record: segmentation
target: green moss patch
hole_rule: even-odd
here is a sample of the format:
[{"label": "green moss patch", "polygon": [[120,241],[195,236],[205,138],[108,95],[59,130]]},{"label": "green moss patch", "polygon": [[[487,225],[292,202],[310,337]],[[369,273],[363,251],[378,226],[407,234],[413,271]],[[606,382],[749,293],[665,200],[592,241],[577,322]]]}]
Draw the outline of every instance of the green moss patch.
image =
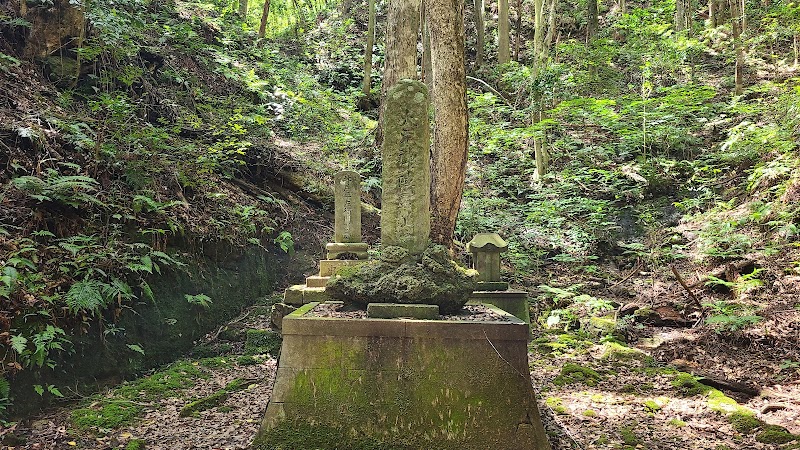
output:
[{"label": "green moss patch", "polygon": [[282,342],[280,334],[270,330],[248,329],[246,333],[246,338],[244,350],[245,355],[248,356],[263,354],[269,354],[277,357],[279,354]]},{"label": "green moss patch", "polygon": [[728,420],[736,431],[742,434],[749,434],[754,430],[762,426],[764,422],[754,417],[753,413],[740,412],[736,412],[728,416]]},{"label": "green moss patch", "polygon": [[604,378],[598,372],[593,369],[573,363],[565,363],[561,370],[560,375],[553,379],[553,385],[562,386],[570,384],[579,383],[591,386],[597,386],[595,385]]},{"label": "green moss patch", "polygon": [[800,437],[789,433],[785,428],[775,425],[767,425],[761,432],[756,435],[756,441],[767,444],[785,444],[794,441]]},{"label": "green moss patch", "polygon": [[693,396],[707,393],[713,390],[711,387],[700,383],[696,377],[690,374],[683,372],[679,372],[671,383],[683,396]]},{"label": "green moss patch", "polygon": [[146,447],[146,443],[144,440],[138,439],[131,439],[133,440],[129,441],[125,448],[125,450],[144,450]]},{"label": "green moss patch", "polygon": [[449,445],[445,443],[419,442],[402,438],[393,438],[391,442],[381,441],[376,439],[353,434],[342,428],[320,425],[312,425],[303,421],[285,422],[279,424],[268,431],[257,436],[252,446],[252,450],[307,450],[311,449],[320,450],[414,450],[422,448],[433,450],[452,450],[461,449],[460,444]]},{"label": "green moss patch", "polygon": [[83,430],[94,428],[97,429],[113,429],[131,423],[143,410],[142,406],[126,401],[116,401],[98,405],[94,407],[82,408],[75,410],[71,413],[71,418],[72,422],[78,429]]},{"label": "green moss patch", "polygon": [[79,429],[113,429],[131,423],[143,410],[142,402],[170,396],[175,396],[177,392],[194,386],[197,378],[204,378],[208,376],[192,363],[184,361],[172,365],[152,375],[122,385],[117,388],[107,397],[92,396],[93,406],[74,410],[71,414],[71,421]]},{"label": "green moss patch", "polygon": [[208,396],[191,402],[182,408],[179,414],[180,417],[187,417],[195,414],[218,406],[225,402],[229,397],[231,393],[245,389],[251,381],[238,378],[230,382],[222,389]]}]

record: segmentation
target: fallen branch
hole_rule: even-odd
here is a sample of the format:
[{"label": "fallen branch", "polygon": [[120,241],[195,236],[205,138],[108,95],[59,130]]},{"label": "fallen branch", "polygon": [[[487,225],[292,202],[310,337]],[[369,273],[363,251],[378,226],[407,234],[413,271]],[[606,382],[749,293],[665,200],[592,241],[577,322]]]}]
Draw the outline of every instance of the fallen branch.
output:
[{"label": "fallen branch", "polygon": [[478,82],[484,86],[488,89],[495,95],[501,99],[502,99],[505,104],[514,109],[514,106],[498,91],[486,82],[480,79],[471,76],[467,76],[466,79]]},{"label": "fallen branch", "polygon": [[694,294],[691,289],[686,283],[680,274],[674,266],[670,266],[671,271],[672,271],[680,285],[686,290],[693,302],[698,308],[702,309],[702,305]]}]

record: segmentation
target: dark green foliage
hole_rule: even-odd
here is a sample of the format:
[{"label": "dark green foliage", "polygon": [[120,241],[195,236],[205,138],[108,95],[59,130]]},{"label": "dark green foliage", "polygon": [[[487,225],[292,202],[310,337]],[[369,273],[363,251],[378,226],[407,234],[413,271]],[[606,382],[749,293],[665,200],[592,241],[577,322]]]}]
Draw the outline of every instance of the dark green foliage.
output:
[{"label": "dark green foliage", "polygon": [[353,268],[340,271],[337,277],[330,279],[326,291],[333,298],[364,309],[369,302],[382,302],[428,304],[439,305],[441,314],[451,314],[462,308],[475,288],[474,272],[465,270],[450,259],[446,249],[439,245],[431,245],[419,256],[410,255],[405,249],[398,247],[384,247],[380,259],[372,260]]}]

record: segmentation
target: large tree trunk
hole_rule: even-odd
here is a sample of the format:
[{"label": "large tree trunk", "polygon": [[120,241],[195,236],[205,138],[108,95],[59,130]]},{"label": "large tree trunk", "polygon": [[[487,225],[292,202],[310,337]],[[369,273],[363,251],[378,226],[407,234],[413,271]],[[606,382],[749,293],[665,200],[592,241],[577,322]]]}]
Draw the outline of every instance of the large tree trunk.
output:
[{"label": "large tree trunk", "polygon": [[476,66],[481,67],[484,62],[485,34],[484,15],[484,4],[483,0],[474,0],[474,19],[476,30]]},{"label": "large tree trunk", "polygon": [[597,0],[588,0],[587,5],[588,20],[587,29],[587,42],[592,42],[597,33],[599,28],[598,13],[598,5]]},{"label": "large tree trunk", "polygon": [[381,89],[381,105],[379,111],[379,123],[376,132],[376,144],[380,145],[383,139],[382,128],[385,99],[388,89],[401,79],[419,79],[417,75],[417,46],[420,16],[421,0],[388,0],[386,39],[383,79]]},{"label": "large tree trunk", "polygon": [[452,247],[454,230],[461,202],[465,173],[468,145],[468,129],[464,48],[463,0],[426,0],[426,9],[432,44],[433,80],[432,102],[434,109],[434,137],[431,166],[431,241]]},{"label": "large tree trunk", "polygon": [[508,0],[499,0],[498,3],[499,7],[498,28],[498,60],[499,64],[504,64],[510,61],[510,45],[509,30],[510,26],[509,17],[509,7]]},{"label": "large tree trunk", "polygon": [[375,0],[368,0],[368,23],[367,40],[365,48],[364,67],[364,75],[362,87],[362,92],[366,97],[371,93],[371,76],[373,55],[373,51],[375,36]]},{"label": "large tree trunk", "polygon": [[271,0],[264,0],[264,2],[260,24],[258,35],[261,38],[265,37],[266,27],[269,15],[270,6]]}]

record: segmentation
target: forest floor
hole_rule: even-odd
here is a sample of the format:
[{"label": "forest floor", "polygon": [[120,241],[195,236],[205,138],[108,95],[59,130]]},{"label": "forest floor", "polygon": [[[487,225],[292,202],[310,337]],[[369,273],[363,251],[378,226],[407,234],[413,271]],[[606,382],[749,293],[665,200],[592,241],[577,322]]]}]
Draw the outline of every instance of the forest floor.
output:
[{"label": "forest floor", "polygon": [[[800,449],[800,352],[797,330],[787,339],[777,340],[778,332],[800,324],[800,315],[791,296],[772,293],[772,313],[765,314],[762,330],[774,330],[772,335],[717,333],[705,326],[655,326],[655,316],[641,313],[629,320],[623,340],[610,339],[599,321],[576,330],[535,330],[529,353],[533,383],[540,396],[540,409],[554,449]],[[149,375],[71,404],[53,408],[4,430],[4,443],[8,449],[117,449],[246,449],[253,438],[267,405],[277,364],[277,342],[269,325],[269,305],[257,305],[198,342],[191,356]],[[625,281],[664,316],[669,300],[684,301],[682,288],[638,275]],[[614,312],[615,317],[638,300],[632,300]],[[793,286],[785,286],[784,293],[793,292]]]}]

